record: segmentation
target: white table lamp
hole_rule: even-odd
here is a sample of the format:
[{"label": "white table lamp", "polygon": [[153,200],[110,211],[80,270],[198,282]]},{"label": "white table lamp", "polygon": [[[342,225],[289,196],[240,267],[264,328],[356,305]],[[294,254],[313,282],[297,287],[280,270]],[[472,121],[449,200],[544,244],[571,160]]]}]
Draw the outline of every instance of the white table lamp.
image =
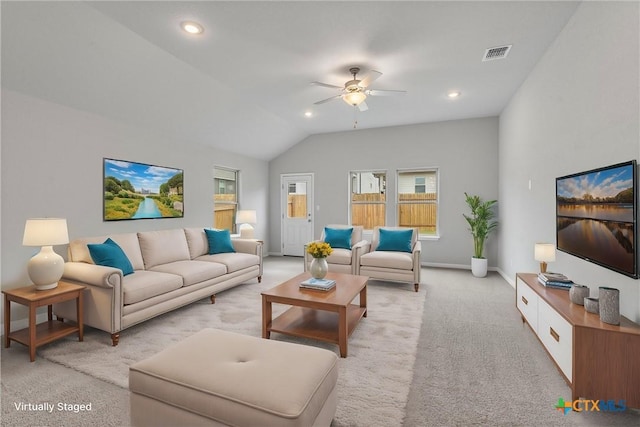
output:
[{"label": "white table lamp", "polygon": [[236,224],[239,224],[240,237],[246,239],[250,239],[254,238],[254,229],[252,225],[257,223],[257,216],[255,210],[239,210],[236,215]]},{"label": "white table lamp", "polygon": [[32,257],[28,263],[28,274],[33,283],[36,285],[36,290],[44,290],[56,288],[59,281],[63,274],[64,268],[64,259],[54,251],[52,246],[69,243],[67,224],[66,219],[52,218],[34,218],[26,221],[23,239],[23,246],[41,246],[40,252]]},{"label": "white table lamp", "polygon": [[549,243],[536,243],[535,246],[534,256],[535,260],[540,262],[540,272],[544,274],[547,270],[547,262],[554,262],[556,258],[556,249],[555,244]]}]

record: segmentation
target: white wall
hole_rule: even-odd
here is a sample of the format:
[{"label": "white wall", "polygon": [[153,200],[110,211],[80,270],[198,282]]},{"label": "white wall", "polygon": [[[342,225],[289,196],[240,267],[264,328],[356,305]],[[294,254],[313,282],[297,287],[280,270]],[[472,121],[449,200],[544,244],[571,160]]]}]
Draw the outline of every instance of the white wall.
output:
[{"label": "white wall", "polygon": [[[25,219],[33,217],[62,217],[67,219],[70,238],[149,230],[213,225],[213,166],[220,165],[241,170],[241,206],[246,209],[256,209],[260,220],[256,227],[256,238],[267,239],[267,211],[268,189],[264,184],[268,178],[268,162],[205,147],[194,148],[185,141],[170,140],[160,134],[112,121],[96,115],[75,110],[8,90],[2,90],[2,155],[1,276],[2,290],[30,284],[26,269],[27,259],[39,249],[21,246]],[[128,221],[103,222],[102,183],[102,163],[104,157],[142,162],[184,169],[185,216],[181,219],[155,219]],[[17,305],[12,311],[13,318],[25,317]],[[66,258],[66,246],[58,246],[55,250]]]},{"label": "white wall", "polygon": [[[270,184],[270,252],[281,253],[281,231],[279,193],[280,173],[314,173],[314,200],[320,211],[315,210],[314,234],[317,238],[325,224],[336,223],[349,224],[349,172],[361,170],[387,170],[387,200],[394,201],[396,197],[396,169],[438,167],[440,172],[440,239],[423,241],[422,263],[457,266],[469,266],[473,250],[472,240],[462,213],[467,211],[464,192],[479,195],[487,199],[496,199],[498,194],[498,122],[495,117],[352,131],[310,136],[270,162],[269,180]],[[491,267],[497,265],[497,240],[494,236],[489,239],[486,253]],[[388,202],[387,225],[396,225],[396,214],[394,202]]]},{"label": "white wall", "polygon": [[[500,211],[502,227],[499,243],[499,268],[513,279],[517,271],[538,271],[538,266],[533,257],[534,242],[555,242],[555,177],[640,158],[639,91],[639,2],[583,2],[563,31],[551,46],[500,116]],[[631,319],[640,322],[640,282],[559,251],[556,262],[549,265],[551,270],[565,273],[575,281],[590,286],[592,295],[597,296],[598,286],[611,286],[621,289],[621,313]],[[527,188],[530,179],[533,187]]]}]

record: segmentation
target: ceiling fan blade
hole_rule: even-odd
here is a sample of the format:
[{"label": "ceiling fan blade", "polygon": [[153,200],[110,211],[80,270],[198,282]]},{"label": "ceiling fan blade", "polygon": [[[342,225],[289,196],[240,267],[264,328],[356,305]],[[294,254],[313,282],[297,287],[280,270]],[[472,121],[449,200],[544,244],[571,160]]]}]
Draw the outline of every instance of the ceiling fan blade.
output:
[{"label": "ceiling fan blade", "polygon": [[366,102],[362,101],[359,105],[358,103],[358,107],[361,112],[369,110],[368,109],[368,104],[367,106]]},{"label": "ceiling fan blade", "polygon": [[342,86],[338,86],[324,83],[316,81],[310,83],[311,85],[320,86],[331,88],[340,89],[342,90],[343,88]]},{"label": "ceiling fan blade", "polygon": [[361,81],[359,85],[364,88],[368,87],[371,83],[379,78],[382,74],[381,72],[375,70],[371,70]]},{"label": "ceiling fan blade", "polygon": [[407,93],[406,91],[402,90],[367,90],[364,92],[368,95],[375,96],[390,96],[403,95]]},{"label": "ceiling fan blade", "polygon": [[315,102],[314,105],[317,105],[325,103],[335,99],[338,99],[342,97],[342,95],[336,95],[329,98],[319,101]]}]

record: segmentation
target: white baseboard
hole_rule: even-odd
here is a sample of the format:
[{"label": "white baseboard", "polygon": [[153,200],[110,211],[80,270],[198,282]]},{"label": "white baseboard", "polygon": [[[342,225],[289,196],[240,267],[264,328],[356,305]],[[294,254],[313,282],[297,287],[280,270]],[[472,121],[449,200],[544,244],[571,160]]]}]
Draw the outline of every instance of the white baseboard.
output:
[{"label": "white baseboard", "polygon": [[423,267],[444,268],[459,269],[463,269],[470,270],[472,266],[468,265],[456,264],[441,263],[421,262],[421,266]]},{"label": "white baseboard", "polygon": [[[420,266],[425,267],[446,268],[457,269],[471,270],[471,265],[459,264],[438,263],[422,262]],[[498,267],[488,267],[488,271],[498,271]]]},{"label": "white baseboard", "polygon": [[[471,266],[469,265],[454,264],[436,263],[421,263],[421,267],[445,268],[460,269],[471,270]],[[498,273],[507,283],[515,289],[515,282],[513,278],[505,273],[503,270],[497,267],[488,267],[488,271],[494,271]]]},{"label": "white baseboard", "polygon": [[508,283],[515,289],[515,282],[513,278],[505,273],[503,270],[499,269],[497,269],[498,273],[502,276],[504,280]]}]

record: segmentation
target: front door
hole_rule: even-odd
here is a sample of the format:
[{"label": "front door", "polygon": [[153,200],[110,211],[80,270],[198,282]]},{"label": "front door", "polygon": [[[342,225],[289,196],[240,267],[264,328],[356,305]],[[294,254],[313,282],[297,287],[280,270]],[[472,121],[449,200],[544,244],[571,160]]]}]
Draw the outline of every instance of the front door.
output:
[{"label": "front door", "polygon": [[281,187],[282,249],[283,255],[296,256],[304,256],[304,245],[313,239],[313,174],[283,174],[281,177]]}]

